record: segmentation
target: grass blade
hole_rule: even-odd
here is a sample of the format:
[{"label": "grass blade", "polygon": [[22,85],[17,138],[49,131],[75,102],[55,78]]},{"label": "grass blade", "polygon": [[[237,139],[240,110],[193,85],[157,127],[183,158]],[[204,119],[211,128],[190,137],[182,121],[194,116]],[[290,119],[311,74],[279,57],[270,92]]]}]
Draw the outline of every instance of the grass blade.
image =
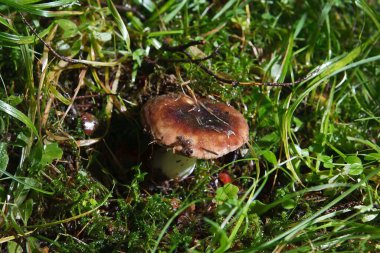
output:
[{"label": "grass blade", "polygon": [[308,224],[312,222],[327,210],[335,205],[348,196],[360,187],[375,175],[380,172],[380,169],[378,169],[373,171],[365,177],[365,179],[354,185],[347,190],[328,204],[312,215],[292,228],[281,234],[277,236],[271,240],[258,246],[253,248],[249,248],[240,252],[255,252],[260,251],[272,246],[279,244],[283,240],[288,241],[292,238],[301,230],[305,228]]},{"label": "grass blade", "polygon": [[107,4],[110,11],[121,33],[122,37],[126,44],[126,47],[128,51],[131,51],[130,46],[130,37],[127,29],[120,15],[115,6],[111,0],[107,0]]},{"label": "grass blade", "polygon": [[380,21],[378,20],[379,14],[374,11],[368,4],[366,1],[362,0],[356,0],[355,3],[358,6],[365,11],[365,12],[372,20],[376,26],[379,31],[380,31]]},{"label": "grass blade", "polygon": [[187,2],[187,0],[183,0],[182,2],[178,3],[175,9],[163,18],[164,22],[167,23],[171,21],[181,10],[186,4]]},{"label": "grass blade", "polygon": [[25,124],[33,133],[34,135],[38,137],[39,136],[37,130],[34,125],[28,117],[23,113],[14,107],[8,104],[1,100],[0,101],[0,111],[2,111],[7,114],[11,116]]},{"label": "grass blade", "polygon": [[49,11],[38,9],[31,5],[27,5],[21,4],[12,0],[0,0],[0,3],[13,8],[18,11],[27,12],[31,14],[32,14],[45,17],[55,17],[73,15],[78,15],[82,14],[82,12],[74,11]]},{"label": "grass blade", "polygon": [[217,19],[221,16],[228,10],[232,7],[231,6],[239,2],[236,0],[229,0],[223,7],[212,19],[212,21],[216,20]]}]

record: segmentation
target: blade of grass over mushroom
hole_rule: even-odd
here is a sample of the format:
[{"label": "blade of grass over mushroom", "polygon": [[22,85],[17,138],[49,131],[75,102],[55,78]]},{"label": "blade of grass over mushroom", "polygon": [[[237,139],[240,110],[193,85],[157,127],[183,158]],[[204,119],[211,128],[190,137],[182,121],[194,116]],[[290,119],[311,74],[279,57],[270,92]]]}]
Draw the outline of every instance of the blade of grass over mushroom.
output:
[{"label": "blade of grass over mushroom", "polygon": [[107,4],[109,9],[110,10],[112,15],[116,22],[120,32],[121,32],[122,38],[125,42],[126,48],[128,51],[131,51],[130,46],[130,37],[127,29],[119,13],[115,7],[115,6],[111,0],[107,0]]}]

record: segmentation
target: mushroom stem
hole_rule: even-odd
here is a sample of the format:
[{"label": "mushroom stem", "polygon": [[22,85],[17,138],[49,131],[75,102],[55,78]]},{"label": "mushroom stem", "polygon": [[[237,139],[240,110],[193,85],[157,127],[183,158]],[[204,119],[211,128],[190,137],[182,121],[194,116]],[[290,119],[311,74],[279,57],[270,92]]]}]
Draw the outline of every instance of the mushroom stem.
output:
[{"label": "mushroom stem", "polygon": [[182,155],[176,154],[171,150],[167,150],[163,148],[161,148],[155,152],[153,158],[152,163],[153,169],[160,169],[163,174],[167,177],[171,179],[177,178],[180,180],[184,179],[192,173],[195,167],[197,158],[187,157]]}]

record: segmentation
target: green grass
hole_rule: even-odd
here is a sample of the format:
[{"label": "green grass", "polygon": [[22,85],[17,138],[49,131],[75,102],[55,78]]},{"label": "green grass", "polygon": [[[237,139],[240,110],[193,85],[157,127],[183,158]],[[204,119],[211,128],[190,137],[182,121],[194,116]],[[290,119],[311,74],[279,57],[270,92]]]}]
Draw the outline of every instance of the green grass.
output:
[{"label": "green grass", "polygon": [[[380,42],[380,4],[375,1],[235,1],[142,1],[0,0],[0,252],[169,252],[380,252],[380,198],[378,190],[380,181]],[[138,112],[149,97],[170,92],[182,92],[184,82],[198,95],[229,103],[243,113],[250,125],[250,141],[242,151],[214,161],[199,161],[195,173],[183,181],[167,181],[158,185],[151,182],[145,166],[150,141],[143,133]],[[162,45],[177,46],[203,39],[205,43],[186,49],[186,53],[195,59],[213,56],[200,63],[219,77],[241,82],[237,84],[220,83],[195,63],[190,63],[185,53],[164,50]],[[99,122],[96,130],[91,134],[83,128],[84,117],[95,117]],[[42,39],[63,58],[59,58],[39,40],[22,19],[20,13],[27,19]],[[290,87],[253,86],[249,83],[296,82]],[[224,185],[218,176],[220,172],[229,174],[234,183]],[[133,10],[123,8],[128,2]],[[66,58],[75,59],[71,64]]]}]

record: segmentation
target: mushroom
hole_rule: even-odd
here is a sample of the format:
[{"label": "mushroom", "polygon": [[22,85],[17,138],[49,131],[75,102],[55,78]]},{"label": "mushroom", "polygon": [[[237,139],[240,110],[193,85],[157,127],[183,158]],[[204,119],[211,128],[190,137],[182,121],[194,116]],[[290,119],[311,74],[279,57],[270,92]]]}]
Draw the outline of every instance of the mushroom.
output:
[{"label": "mushroom", "polygon": [[241,113],[232,107],[225,104],[206,99],[196,99],[183,94],[167,94],[152,98],[146,102],[142,109],[141,116],[144,129],[151,134],[155,142],[162,147],[159,151],[154,153],[152,159],[152,169],[160,169],[165,176],[169,178],[177,178],[181,180],[191,174],[195,167],[196,159],[214,159],[222,156],[239,148],[248,141],[248,126],[247,122]]}]

